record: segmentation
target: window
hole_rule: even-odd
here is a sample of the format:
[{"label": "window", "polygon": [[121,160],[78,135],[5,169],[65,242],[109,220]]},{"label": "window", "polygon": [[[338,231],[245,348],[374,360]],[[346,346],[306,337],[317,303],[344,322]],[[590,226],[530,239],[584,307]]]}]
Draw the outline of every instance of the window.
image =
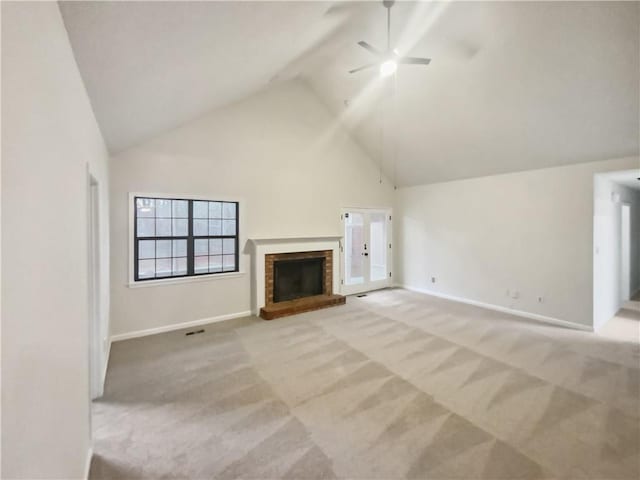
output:
[{"label": "window", "polygon": [[239,202],[158,198],[143,197],[135,196],[134,201],[134,281],[141,281],[155,279],[204,275],[239,271],[238,236]]}]

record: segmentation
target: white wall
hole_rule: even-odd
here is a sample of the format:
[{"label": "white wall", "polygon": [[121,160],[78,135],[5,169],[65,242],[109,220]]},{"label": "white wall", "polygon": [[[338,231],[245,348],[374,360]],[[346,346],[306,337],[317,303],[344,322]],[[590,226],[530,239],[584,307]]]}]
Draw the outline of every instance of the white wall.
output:
[{"label": "white wall", "polygon": [[[613,317],[622,305],[621,263],[621,207],[623,203],[629,203],[631,212],[630,277],[630,291],[632,295],[640,288],[640,190],[634,190],[616,183],[604,175],[596,175],[594,181],[594,274],[593,278],[594,298],[594,325],[596,329]],[[616,199],[611,195],[616,193]]]},{"label": "white wall", "polygon": [[[637,167],[638,158],[627,158],[442,183],[398,189],[396,199],[396,263],[399,283],[406,286],[575,323],[589,327],[593,326],[593,254],[593,179],[596,172]],[[518,299],[506,295],[507,289],[519,291]],[[538,303],[537,296],[544,297],[543,303]],[[436,283],[431,283],[431,277],[436,277]]]},{"label": "white wall", "polygon": [[111,161],[112,319],[114,334],[157,328],[179,323],[249,311],[251,300],[248,254],[243,255],[245,274],[234,278],[221,278],[183,284],[133,288],[127,286],[129,265],[128,192],[148,192],[180,195],[187,194],[210,198],[232,197],[241,199],[241,211],[245,213],[242,238],[297,237],[340,235],[340,208],[347,206],[391,207],[393,190],[387,182],[380,183],[378,170],[367,155],[333,122],[332,117],[304,82],[293,81],[221,109],[142,145],[115,156]]},{"label": "white wall", "polygon": [[[57,3],[2,2],[2,347],[2,478],[80,478],[84,475],[90,444],[88,369],[87,241],[87,168],[103,185],[102,209],[103,219],[108,217],[107,153],[74,59]],[[108,263],[102,267],[104,284],[108,286]],[[107,238],[105,234],[103,259],[108,259]],[[102,293],[103,305],[108,305],[108,293],[107,289]],[[102,232],[107,233],[109,225],[105,221]]]}]

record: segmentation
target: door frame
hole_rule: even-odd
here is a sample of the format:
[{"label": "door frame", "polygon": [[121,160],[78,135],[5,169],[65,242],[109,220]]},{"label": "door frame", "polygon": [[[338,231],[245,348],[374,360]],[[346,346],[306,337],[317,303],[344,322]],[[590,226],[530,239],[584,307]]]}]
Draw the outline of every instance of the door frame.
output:
[{"label": "door frame", "polygon": [[100,184],[94,176],[88,173],[87,211],[88,215],[88,243],[87,247],[88,259],[88,296],[89,318],[89,375],[90,399],[93,400],[102,396],[104,388],[103,377],[102,338],[103,334],[102,315],[102,303],[100,297],[101,287],[101,277],[100,258],[101,254],[100,241],[100,221],[99,208]]},{"label": "door frame", "polygon": [[[391,207],[343,207],[341,210],[340,220],[341,219],[342,238],[340,242],[340,290],[343,295],[351,295],[390,287],[393,283],[393,235],[392,224],[393,212]],[[365,215],[366,222],[365,231],[365,237],[369,245],[370,228],[366,228],[370,225],[368,218],[371,213],[385,213],[387,254],[387,270],[389,274],[384,280],[374,281],[366,281],[361,284],[351,285],[345,285],[345,278],[346,257],[345,242],[345,214],[354,212]],[[370,260],[368,263],[368,273],[370,277]]]},{"label": "door frame", "polygon": [[629,301],[632,293],[631,290],[631,223],[632,219],[631,204],[627,202],[622,202],[620,209],[620,287],[619,294],[621,303]]}]

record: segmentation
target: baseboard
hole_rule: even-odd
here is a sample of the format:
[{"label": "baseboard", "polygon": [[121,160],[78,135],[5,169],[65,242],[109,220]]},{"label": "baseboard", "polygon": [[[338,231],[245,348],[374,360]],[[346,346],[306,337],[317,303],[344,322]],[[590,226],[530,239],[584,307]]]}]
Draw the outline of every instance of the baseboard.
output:
[{"label": "baseboard", "polygon": [[104,359],[104,365],[102,377],[102,389],[104,393],[104,389],[108,367],[110,356],[110,352],[113,341],[111,337],[108,342],[108,345],[106,353]]},{"label": "baseboard", "polygon": [[177,324],[173,324],[165,326],[142,330],[135,331],[122,334],[113,335],[110,341],[115,342],[135,338],[173,331],[188,328],[239,318],[249,316],[251,315],[251,311],[244,311],[235,313],[201,319]]},{"label": "baseboard", "polygon": [[87,453],[87,457],[85,462],[84,477],[83,475],[84,480],[88,480],[90,471],[92,457],[93,455],[93,449],[94,448],[90,447]]},{"label": "baseboard", "polygon": [[588,326],[579,324],[572,322],[542,315],[501,306],[450,295],[421,288],[413,287],[405,285],[395,285],[397,287],[416,292],[449,300],[467,304],[516,316],[554,325],[585,331],[593,332],[593,328]]}]

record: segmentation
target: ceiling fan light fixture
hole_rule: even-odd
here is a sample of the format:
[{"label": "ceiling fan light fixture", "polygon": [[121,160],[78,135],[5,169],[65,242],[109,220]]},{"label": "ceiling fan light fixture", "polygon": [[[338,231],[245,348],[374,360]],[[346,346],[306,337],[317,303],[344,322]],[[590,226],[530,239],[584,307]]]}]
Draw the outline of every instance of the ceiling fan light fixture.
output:
[{"label": "ceiling fan light fixture", "polygon": [[394,59],[390,59],[385,61],[380,65],[380,73],[381,77],[387,77],[394,74],[396,72],[397,68],[397,63]]}]

